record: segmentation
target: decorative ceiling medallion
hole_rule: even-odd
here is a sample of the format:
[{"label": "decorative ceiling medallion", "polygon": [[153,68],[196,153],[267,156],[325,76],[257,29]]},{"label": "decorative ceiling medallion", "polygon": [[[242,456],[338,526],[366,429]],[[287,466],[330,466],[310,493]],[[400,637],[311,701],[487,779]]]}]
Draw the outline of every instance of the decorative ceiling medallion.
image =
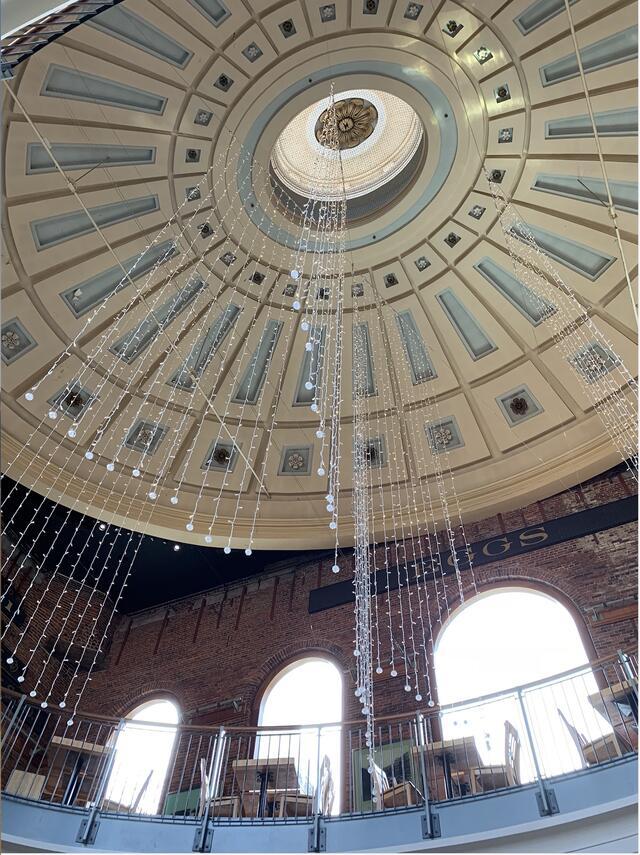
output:
[{"label": "decorative ceiling medallion", "polygon": [[90,391],[82,386],[78,380],[75,380],[58,391],[48,402],[55,410],[59,410],[68,416],[74,419],[79,418],[90,405],[96,400],[96,396]]},{"label": "decorative ceiling medallion", "polygon": [[455,449],[463,447],[464,443],[455,417],[452,416],[442,419],[437,422],[425,425],[425,429],[430,447],[432,452],[438,454]]},{"label": "decorative ceiling medallion", "polygon": [[543,412],[543,408],[534,396],[525,385],[504,394],[496,399],[508,422],[512,426],[529,419],[539,413]]},{"label": "decorative ceiling medallion", "polygon": [[206,470],[212,470],[229,472],[233,471],[237,457],[237,449],[233,442],[215,440],[209,447],[206,457],[201,465],[201,469]]},{"label": "decorative ceiling medallion", "polygon": [[2,361],[7,365],[12,363],[16,359],[36,346],[36,342],[17,318],[14,318],[2,325],[1,334],[1,341]]},{"label": "decorative ceiling medallion", "polygon": [[574,367],[585,379],[588,384],[592,384],[611,371],[620,363],[619,359],[610,351],[596,341],[586,344],[570,357],[569,361]]},{"label": "decorative ceiling medallion", "polygon": [[123,444],[127,447],[150,455],[155,452],[167,431],[167,427],[160,424],[143,420],[139,420],[133,428],[128,433]]},{"label": "decorative ceiling medallion", "polygon": [[[349,98],[336,102],[335,109],[338,134],[339,149],[343,150],[355,148],[371,136],[378,122],[378,113],[375,106],[368,100],[360,98]],[[315,131],[316,138],[321,145],[328,147],[326,142],[322,139],[325,122],[328,110],[324,110],[316,122]]]},{"label": "decorative ceiling medallion", "polygon": [[386,450],[384,438],[383,436],[365,439],[364,448],[364,460],[368,468],[383,468],[387,464],[386,455]]},{"label": "decorative ceiling medallion", "polygon": [[309,475],[311,471],[312,446],[305,446],[303,447],[288,447],[283,450],[278,474],[283,475]]}]

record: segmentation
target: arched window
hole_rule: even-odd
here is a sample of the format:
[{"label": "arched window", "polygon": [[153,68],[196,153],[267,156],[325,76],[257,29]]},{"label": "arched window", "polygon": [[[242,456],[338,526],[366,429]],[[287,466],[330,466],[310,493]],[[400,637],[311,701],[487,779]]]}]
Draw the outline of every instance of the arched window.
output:
[{"label": "arched window", "polygon": [[444,714],[442,718],[443,738],[448,739],[465,736],[473,736],[483,764],[504,764],[507,737],[505,723],[509,722],[516,728],[521,745],[519,783],[534,779],[534,769],[527,741],[521,703],[516,693],[507,693],[510,688],[541,680],[584,665],[586,670],[578,676],[527,691],[523,694],[538,756],[546,775],[557,774],[583,765],[566,723],[572,724],[588,738],[598,737],[611,729],[589,702],[589,695],[597,691],[597,684],[588,664],[588,657],[575,621],[569,611],[560,601],[532,589],[515,587],[488,591],[473,598],[452,614],[439,635],[435,651],[435,664],[439,702],[444,705],[505,691],[505,696]]},{"label": "arched window", "polygon": [[105,794],[105,810],[151,814],[160,812],[160,802],[165,784],[179,720],[179,711],[175,704],[168,700],[148,701],[137,707],[128,715],[116,741],[113,762]]},{"label": "arched window", "polygon": [[317,657],[309,657],[292,663],[280,671],[269,684],[262,698],[258,726],[308,725],[302,731],[263,732],[256,742],[256,756],[267,758],[286,757],[294,760],[301,792],[311,795],[315,794],[325,755],[329,761],[334,794],[332,813],[338,813],[341,776],[341,727],[317,727],[324,724],[340,722],[342,718],[342,676],[338,668],[329,660]]}]

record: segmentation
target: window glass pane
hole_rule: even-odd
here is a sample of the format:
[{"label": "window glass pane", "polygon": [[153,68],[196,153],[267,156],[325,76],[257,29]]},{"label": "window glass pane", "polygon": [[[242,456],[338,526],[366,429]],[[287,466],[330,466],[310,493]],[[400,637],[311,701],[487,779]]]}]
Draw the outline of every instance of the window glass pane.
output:
[{"label": "window glass pane", "polygon": [[[271,726],[292,724],[317,725],[340,722],[342,718],[342,677],[337,667],[331,662],[317,657],[298,661],[284,669],[269,686],[262,701],[259,718],[259,726]],[[256,742],[256,759],[291,758],[295,766],[300,793],[313,796],[322,777],[330,777],[334,796],[331,814],[338,814],[341,786],[341,731],[339,726],[314,727],[276,732],[262,732]]]},{"label": "window glass pane", "polygon": [[156,814],[162,810],[160,803],[172,754],[179,717],[177,708],[170,701],[159,701],[145,704],[130,715],[116,740],[114,761],[106,789],[103,806],[110,811],[116,812]]}]

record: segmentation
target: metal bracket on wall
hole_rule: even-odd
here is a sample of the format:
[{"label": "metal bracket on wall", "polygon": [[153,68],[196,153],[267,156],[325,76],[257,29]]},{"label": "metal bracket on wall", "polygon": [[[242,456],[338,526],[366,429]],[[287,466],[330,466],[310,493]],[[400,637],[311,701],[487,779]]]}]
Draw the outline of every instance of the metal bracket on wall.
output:
[{"label": "metal bracket on wall", "polygon": [[192,848],[192,852],[210,852],[212,848],[213,833],[214,829],[211,823],[207,822],[208,823],[199,825],[196,831]]},{"label": "metal bracket on wall", "polygon": [[539,812],[541,816],[547,816],[559,813],[558,803],[553,789],[549,788],[545,788],[546,798],[546,805],[545,805],[542,794],[539,792],[536,793],[536,798]]},{"label": "metal bracket on wall", "polygon": [[422,834],[423,839],[429,839],[441,837],[441,828],[438,814],[434,812],[430,812],[430,824],[427,820],[427,818],[424,814],[421,818]]},{"label": "metal bracket on wall", "polygon": [[92,814],[86,819],[82,821],[76,838],[76,842],[85,845],[93,845],[96,839],[97,833],[100,823],[95,814]]},{"label": "metal bracket on wall", "polygon": [[314,818],[312,827],[308,830],[308,852],[326,852],[326,828],[322,822],[320,815],[315,815]]}]

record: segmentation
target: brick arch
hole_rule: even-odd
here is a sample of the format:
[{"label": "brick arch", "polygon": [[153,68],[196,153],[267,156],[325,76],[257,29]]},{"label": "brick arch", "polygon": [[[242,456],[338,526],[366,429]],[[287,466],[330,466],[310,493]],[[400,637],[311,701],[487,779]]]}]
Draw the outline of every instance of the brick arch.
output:
[{"label": "brick arch", "polygon": [[114,714],[119,718],[124,718],[137,708],[147,703],[154,701],[166,700],[172,702],[176,707],[178,711],[178,724],[182,721],[184,713],[186,708],[184,700],[179,697],[174,691],[160,688],[154,684],[141,685],[133,692],[127,695],[118,705]]},{"label": "brick arch", "polygon": [[[586,652],[588,662],[595,662],[599,657],[588,625],[581,610],[574,600],[558,586],[548,581],[525,575],[507,574],[484,580],[476,580],[476,586],[469,585],[463,590],[464,604],[458,592],[450,598],[451,612],[448,618],[439,625],[434,625],[433,632],[433,648],[434,654],[439,636],[450,623],[462,605],[466,605],[478,596],[489,592],[521,588],[529,589],[533,592],[545,595],[557,601],[566,608],[573,619]],[[430,670],[437,697],[437,678],[435,672],[435,661],[431,661]]]},{"label": "brick arch", "polygon": [[[330,660],[342,672],[345,690],[351,683],[351,663],[345,655],[344,649],[325,639],[310,639],[297,641],[287,645],[268,658],[257,671],[255,679],[246,686],[245,690],[249,712],[249,721],[251,726],[257,726],[261,702],[265,692],[269,685],[278,673],[291,664],[298,660],[309,658],[313,655]],[[343,691],[343,719],[345,714],[347,692]]]}]

